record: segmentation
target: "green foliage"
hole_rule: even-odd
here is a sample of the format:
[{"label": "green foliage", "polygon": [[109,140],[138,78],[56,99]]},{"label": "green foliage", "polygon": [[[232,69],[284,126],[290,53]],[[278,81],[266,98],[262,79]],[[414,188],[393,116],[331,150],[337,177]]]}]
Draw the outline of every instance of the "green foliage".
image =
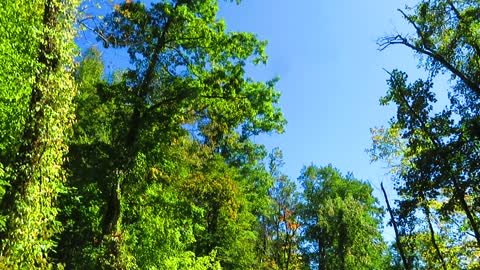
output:
[{"label": "green foliage", "polygon": [[[396,181],[396,188],[401,196],[396,213],[405,245],[409,252],[410,260],[419,268],[468,269],[478,267],[477,255],[480,245],[480,235],[478,209],[479,194],[478,189],[478,122],[479,118],[478,101],[480,79],[478,75],[480,50],[478,45],[479,9],[477,1],[457,1],[437,0],[433,1],[421,1],[415,6],[400,12],[411,26],[415,34],[407,36],[397,35],[383,38],[379,44],[383,48],[397,44],[408,47],[421,56],[421,65],[428,71],[429,77],[425,80],[417,80],[412,83],[408,82],[407,74],[396,70],[391,73],[388,81],[389,89],[386,96],[380,100],[382,104],[394,104],[397,108],[396,117],[392,118],[390,127],[381,136],[374,138],[373,157],[398,161],[398,166],[392,171]],[[451,76],[450,85],[441,91],[437,90],[432,83],[439,73],[445,73]],[[438,109],[435,94],[448,97],[447,104],[443,109]],[[425,220],[418,219],[417,215],[425,215]]]},{"label": "green foliage", "polygon": [[[217,249],[217,256],[225,267],[239,268],[251,266],[255,259],[246,244],[252,242],[241,239],[255,239],[250,223],[256,217],[247,211],[238,211],[246,201],[242,192],[241,178],[236,171],[229,167],[228,160],[237,158],[236,149],[249,144],[249,135],[283,129],[284,121],[277,106],[278,95],[273,89],[273,83],[259,83],[245,77],[244,68],[246,61],[265,62],[264,48],[265,42],[258,41],[252,33],[226,33],[223,21],[217,20],[218,3],[214,1],[199,2],[195,1],[160,1],[147,8],[144,4],[129,2],[116,6],[114,12],[105,18],[105,27],[97,30],[105,37],[106,46],[127,49],[133,68],[127,71],[123,81],[116,87],[106,86],[121,103],[113,110],[116,115],[122,115],[112,131],[113,138],[112,147],[118,149],[111,173],[122,171],[109,185],[111,199],[106,205],[103,224],[108,224],[103,233],[117,235],[138,223],[137,214],[130,212],[140,192],[128,192],[124,194],[124,190],[149,189],[155,182],[144,182],[144,178],[136,175],[137,170],[148,171],[144,164],[138,164],[135,159],[145,154],[145,159],[153,161],[149,166],[163,169],[162,159],[157,160],[157,153],[144,150],[150,148],[169,149],[168,145],[187,135],[186,125],[197,128],[196,140],[212,152],[221,152],[222,156],[209,154],[200,162],[202,175],[190,174],[189,166],[183,167],[177,177],[187,178],[192,182],[199,181],[204,190],[192,190],[194,205],[203,209],[205,223],[198,223],[206,232],[196,235],[197,246],[194,250],[197,256],[207,256]],[[124,251],[119,244],[111,250]],[[174,164],[179,161],[166,158]],[[113,255],[120,258],[123,254]]]},{"label": "green foliage", "polygon": [[[55,236],[62,229],[56,218],[58,211],[56,200],[58,194],[65,192],[64,183],[63,157],[67,150],[65,142],[69,134],[73,118],[71,102],[75,92],[69,71],[73,66],[74,49],[73,38],[75,33],[73,26],[75,2],[45,1],[37,1],[22,5],[14,3],[1,6],[2,19],[11,20],[16,26],[1,28],[6,39],[2,39],[2,58],[7,67],[0,89],[2,93],[2,117],[16,118],[20,121],[2,121],[2,123],[14,123],[2,127],[7,133],[7,137],[2,137],[2,156],[9,166],[15,165],[12,171],[8,187],[2,199],[2,213],[6,218],[4,229],[1,235],[2,247],[2,267],[13,268],[43,269],[55,267],[48,255],[56,245]],[[11,106],[18,103],[18,107]]]},{"label": "green foliage", "polygon": [[224,22],[216,19],[218,8],[216,1],[161,1],[148,8],[144,4],[127,2],[114,7],[113,13],[105,17],[105,27],[98,29],[107,45],[128,50],[132,66],[113,82],[106,82],[101,79],[103,67],[99,52],[93,48],[87,51],[76,72],[79,94],[75,101],[77,105],[75,135],[71,142],[69,160],[71,195],[64,197],[62,220],[66,225],[60,241],[59,260],[67,262],[67,267],[86,269],[132,269],[185,269],[200,268],[252,269],[256,263],[257,213],[260,208],[264,208],[269,184],[264,182],[265,170],[258,162],[264,155],[261,147],[250,142],[249,137],[260,132],[282,131],[285,122],[276,104],[280,95],[274,90],[274,82],[256,82],[245,76],[244,66],[248,61],[265,62],[264,47],[266,43],[256,39],[255,35],[247,33],[226,33]]},{"label": "green foliage", "polygon": [[303,169],[302,173],[299,179],[304,189],[299,212],[304,235],[302,240],[303,254],[307,265],[315,269],[385,269],[386,265],[385,256],[385,245],[382,240],[380,228],[383,211],[378,207],[376,198],[372,196],[372,186],[356,179],[351,175],[344,176],[331,166],[323,167],[317,167],[312,165]]},{"label": "green foliage", "polygon": [[27,112],[29,98],[33,84],[35,83],[35,74],[31,72],[39,67],[36,60],[38,45],[41,32],[38,30],[41,25],[41,15],[42,5],[41,1],[30,1],[24,4],[14,3],[4,3],[0,9],[0,22],[2,26],[0,30],[0,61],[4,70],[0,75],[0,130],[2,131],[0,135],[0,162],[7,166],[12,163],[18,147],[21,142],[21,138]]},{"label": "green foliage", "polygon": [[285,175],[280,172],[283,165],[283,153],[277,148],[272,150],[269,156],[269,164],[270,176],[275,180],[269,191],[270,202],[268,211],[262,216],[261,221],[262,244],[261,245],[262,263],[259,268],[264,269],[298,269],[301,265],[299,246],[299,242],[300,224],[297,211],[298,205],[298,194],[296,190],[296,185]]},{"label": "green foliage", "polygon": [[[247,76],[246,65],[266,64],[265,43],[251,33],[226,31],[225,21],[218,18],[218,1],[175,0],[154,2],[147,5],[139,2],[127,1],[114,5],[106,16],[78,19],[86,14],[84,7],[76,11],[77,1],[38,0],[20,4],[11,1],[0,6],[0,60],[5,70],[0,75],[0,241],[0,269],[13,269],[305,269],[316,263],[326,269],[381,269],[384,251],[379,231],[381,211],[377,206],[370,186],[349,176],[344,177],[331,167],[305,169],[301,178],[305,191],[300,200],[295,183],[280,172],[282,156],[279,150],[273,152],[267,169],[265,147],[254,143],[250,138],[261,133],[282,132],[286,123],[278,106],[280,94],[275,90],[277,78],[261,83]],[[128,52],[131,65],[127,70],[115,70],[113,79],[105,80],[101,49],[89,48],[75,66],[75,28],[94,30],[107,49],[122,49]],[[300,238],[303,234],[305,247],[317,241],[328,256],[314,258],[309,249],[301,249]],[[96,20],[96,28],[87,25],[88,19]]]}]

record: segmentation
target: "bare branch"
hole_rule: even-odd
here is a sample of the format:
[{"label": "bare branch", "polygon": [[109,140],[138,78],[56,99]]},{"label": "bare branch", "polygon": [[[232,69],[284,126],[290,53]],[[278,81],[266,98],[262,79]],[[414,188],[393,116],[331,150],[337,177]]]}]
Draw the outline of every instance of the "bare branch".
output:
[{"label": "bare branch", "polygon": [[407,39],[399,34],[395,35],[397,36],[390,36],[384,37],[380,39],[377,42],[378,47],[379,45],[379,50],[382,51],[389,47],[390,45],[401,44],[405,44],[407,41]]},{"label": "bare branch", "polygon": [[105,44],[112,44],[110,40],[105,36],[104,36],[102,32],[86,24],[85,21],[89,19],[89,18],[82,20],[78,22],[80,25],[91,31],[97,35],[104,43]]}]

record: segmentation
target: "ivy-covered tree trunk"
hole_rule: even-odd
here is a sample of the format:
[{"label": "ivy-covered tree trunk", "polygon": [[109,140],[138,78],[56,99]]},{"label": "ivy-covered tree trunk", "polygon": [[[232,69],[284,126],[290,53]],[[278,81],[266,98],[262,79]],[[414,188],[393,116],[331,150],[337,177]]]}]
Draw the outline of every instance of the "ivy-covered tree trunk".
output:
[{"label": "ivy-covered tree trunk", "polygon": [[15,174],[1,202],[1,210],[3,215],[7,217],[6,224],[6,229],[1,236],[1,254],[4,260],[0,262],[0,266],[8,268],[17,267],[24,269],[49,268],[54,264],[48,259],[49,254],[55,246],[53,238],[60,230],[60,225],[56,218],[59,209],[55,204],[57,195],[65,190],[64,183],[64,173],[62,166],[67,148],[65,141],[69,133],[73,121],[72,106],[72,99],[75,93],[74,85],[69,72],[72,68],[74,53],[74,47],[73,43],[74,33],[73,26],[76,1],[46,0],[38,5],[43,7],[42,20],[37,59],[38,65],[31,73],[34,78],[22,140],[16,162]]}]

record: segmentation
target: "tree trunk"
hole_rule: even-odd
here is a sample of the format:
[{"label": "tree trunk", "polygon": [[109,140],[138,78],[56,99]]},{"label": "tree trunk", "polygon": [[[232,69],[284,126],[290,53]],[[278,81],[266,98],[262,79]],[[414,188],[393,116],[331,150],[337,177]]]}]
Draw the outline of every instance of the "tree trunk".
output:
[{"label": "tree trunk", "polygon": [[460,204],[462,209],[465,213],[468,219],[474,234],[478,246],[480,247],[480,233],[477,222],[468,205],[465,199],[465,195],[464,192],[457,188],[457,197],[460,202]]},{"label": "tree trunk", "polygon": [[431,216],[430,209],[428,205],[426,205],[427,201],[426,203],[425,197],[424,200],[425,204],[424,207],[425,213],[427,220],[427,221],[429,228],[431,240],[436,252],[438,259],[442,265],[443,270],[447,270],[447,266],[446,265],[445,260],[436,241],[435,236],[435,232],[433,226],[431,222]]},{"label": "tree trunk", "polygon": [[[160,54],[164,48],[166,43],[167,34],[172,24],[172,20],[168,19],[161,34],[151,57],[143,80],[136,86],[136,99],[130,121],[124,144],[124,149],[121,154],[117,165],[114,182],[110,185],[110,189],[107,203],[105,213],[103,217],[103,235],[109,237],[115,237],[122,234],[118,230],[120,219],[122,213],[121,204],[121,198],[123,183],[119,180],[122,178],[121,174],[128,174],[131,169],[131,164],[137,153],[135,148],[138,138],[138,134],[141,128],[142,114],[142,110],[146,104],[145,99],[149,92],[159,60]],[[108,264],[115,265],[120,265],[119,259],[121,256],[116,254],[119,250],[119,241],[114,241],[109,243],[110,247],[105,255],[112,261]]]},{"label": "tree trunk", "polygon": [[405,270],[410,270],[412,269],[407,259],[406,254],[402,245],[401,240],[396,221],[395,220],[393,211],[390,206],[388,198],[382,182],[381,184],[381,188],[386,202],[388,212],[389,212],[391,220],[392,225],[394,229],[396,241],[396,245],[401,257]]},{"label": "tree trunk", "polygon": [[66,3],[56,0],[45,0],[43,6],[43,15],[40,27],[42,34],[38,39],[38,45],[31,44],[38,47],[37,66],[32,72],[35,77],[35,81],[32,85],[32,90],[20,147],[15,162],[15,176],[0,203],[1,211],[7,218],[5,231],[0,237],[2,241],[1,256],[10,257],[5,261],[15,264],[15,268],[29,269],[40,268],[48,268],[52,266],[48,260],[48,254],[56,244],[52,239],[60,230],[56,221],[57,210],[55,203],[58,194],[64,183],[63,160],[67,147],[64,141],[66,137],[66,131],[70,125],[73,117],[70,108],[75,91],[71,77],[66,70],[73,61],[73,52],[71,46],[73,39],[73,13],[74,7],[71,2]]}]

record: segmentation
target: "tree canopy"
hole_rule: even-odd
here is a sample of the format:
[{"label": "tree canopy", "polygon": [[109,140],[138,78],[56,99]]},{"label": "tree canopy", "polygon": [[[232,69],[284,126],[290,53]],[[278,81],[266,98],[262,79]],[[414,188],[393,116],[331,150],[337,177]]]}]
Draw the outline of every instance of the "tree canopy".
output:
[{"label": "tree canopy", "polygon": [[[99,6],[99,1],[34,0],[20,3],[9,1],[0,6],[0,126],[0,269],[192,269],[476,269],[480,268],[479,123],[480,68],[479,57],[480,6],[478,1],[452,0],[425,0],[399,11],[412,30],[411,35],[395,34],[379,39],[381,51],[395,45],[407,47],[419,56],[420,64],[427,72],[426,78],[409,81],[407,73],[399,70],[388,71],[387,91],[380,104],[395,106],[396,112],[388,126],[372,129],[371,160],[387,160],[397,196],[392,205],[382,185],[388,217],[374,193],[372,179],[360,180],[331,166],[308,165],[294,181],[283,172],[284,161],[281,149],[270,149],[256,141],[256,136],[284,132],[287,122],[279,106],[280,96],[276,77],[263,81],[254,79],[250,66],[267,64],[266,42],[254,33],[231,31],[219,14],[218,0],[115,1],[90,14],[86,12],[88,5]],[[116,50],[126,52],[128,64],[107,74],[104,53]],[[395,229],[395,239],[389,242],[382,237],[384,215]],[[78,39],[81,32],[94,36],[103,46],[87,47]],[[450,75],[447,89],[438,89],[436,82],[444,74]],[[436,98],[441,95],[448,97],[442,108]]]},{"label": "tree canopy", "polygon": [[[400,196],[397,205],[395,220],[401,226],[402,244],[406,247],[408,259],[404,268],[473,269],[478,267],[478,254],[480,246],[480,238],[478,210],[478,93],[478,60],[479,54],[477,38],[478,34],[478,13],[479,9],[477,1],[420,1],[416,6],[400,11],[413,30],[413,34],[387,36],[379,41],[382,49],[395,45],[406,46],[421,57],[421,65],[429,73],[427,78],[409,82],[407,73],[397,70],[392,71],[388,81],[389,89],[386,96],[380,100],[382,104],[393,104],[398,109],[388,128],[374,130],[373,158],[387,158],[394,169],[393,174],[396,180],[396,188]],[[436,78],[445,73],[451,76],[448,89],[436,89],[434,83]],[[436,95],[448,96],[448,101],[446,107],[438,109]]]}]

